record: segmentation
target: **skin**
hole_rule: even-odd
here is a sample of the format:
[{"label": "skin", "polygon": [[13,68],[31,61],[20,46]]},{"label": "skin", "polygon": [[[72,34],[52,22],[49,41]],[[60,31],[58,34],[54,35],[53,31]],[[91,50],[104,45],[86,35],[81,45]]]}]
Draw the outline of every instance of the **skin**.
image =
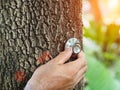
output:
[{"label": "skin", "polygon": [[36,70],[33,74],[31,78],[28,82],[24,90],[72,90],[75,85],[84,77],[84,74],[86,71],[87,70],[86,61],[83,51],[82,51],[78,54],[78,58],[74,61],[68,63],[64,63],[71,57],[72,53],[72,48],[67,48],[66,50],[62,52],[56,57],[44,65],[43,65],[36,69]]}]

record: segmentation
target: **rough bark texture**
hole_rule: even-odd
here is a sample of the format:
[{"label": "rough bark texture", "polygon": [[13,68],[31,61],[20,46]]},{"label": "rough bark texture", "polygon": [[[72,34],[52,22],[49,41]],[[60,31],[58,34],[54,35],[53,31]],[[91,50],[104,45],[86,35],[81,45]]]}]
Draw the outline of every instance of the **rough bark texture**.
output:
[{"label": "rough bark texture", "polygon": [[[22,90],[26,84],[26,83],[33,73],[34,71],[40,64],[37,63],[37,59],[41,53],[47,50],[48,50],[53,58],[60,52],[64,49],[64,44],[66,40],[72,37],[75,37],[81,40],[82,40],[82,22],[81,18],[82,18],[81,14],[81,10],[82,4],[81,0],[0,0],[0,90]],[[83,88],[82,84],[78,84],[80,85],[77,85],[76,90],[83,90]],[[20,75],[25,77],[21,77],[23,78],[19,80],[16,75]]]}]

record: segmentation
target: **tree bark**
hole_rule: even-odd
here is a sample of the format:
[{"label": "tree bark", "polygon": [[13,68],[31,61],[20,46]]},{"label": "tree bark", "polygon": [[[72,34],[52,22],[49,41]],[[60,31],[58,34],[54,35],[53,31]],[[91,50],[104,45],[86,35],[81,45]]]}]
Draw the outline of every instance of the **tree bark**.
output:
[{"label": "tree bark", "polygon": [[[42,64],[40,60],[38,63],[38,59],[41,54],[46,51],[49,51],[51,57],[53,58],[57,55],[62,51],[64,50],[64,45],[66,41],[67,40],[72,37],[75,37],[82,41],[82,13],[81,15],[82,1],[80,0],[0,0],[0,90],[22,90],[32,75],[35,69]],[[81,83],[76,86],[75,90],[83,90],[83,84],[81,80]],[[82,47],[82,43],[81,41],[81,45]]]}]

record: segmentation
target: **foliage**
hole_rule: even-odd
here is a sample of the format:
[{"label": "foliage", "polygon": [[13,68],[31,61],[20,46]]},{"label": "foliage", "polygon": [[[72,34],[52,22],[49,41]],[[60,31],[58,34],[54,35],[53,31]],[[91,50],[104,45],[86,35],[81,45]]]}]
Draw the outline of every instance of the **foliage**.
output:
[{"label": "foliage", "polygon": [[91,53],[91,50],[94,50],[90,48],[91,47],[85,46],[86,59],[87,59],[88,66],[88,70],[86,74],[86,76],[85,76],[88,81],[88,86],[84,89],[87,90],[120,90],[120,86],[119,85],[115,80],[115,78],[113,78],[108,70],[101,62],[97,60],[98,59],[94,57],[94,53]]},{"label": "foliage", "polygon": [[120,57],[120,26],[115,24],[105,25],[104,25],[100,23],[98,23],[94,21],[90,21],[89,23],[89,27],[84,27],[84,36],[87,37],[88,37],[101,47],[101,50],[96,52],[95,51],[95,56],[100,60],[107,66],[111,66],[114,62],[118,61]]},{"label": "foliage", "polygon": [[84,27],[84,36],[87,37],[91,38],[93,40],[97,43],[103,46],[105,44],[109,45],[108,46],[112,44],[113,43],[115,43],[120,44],[120,39],[119,41],[120,37],[119,31],[120,33],[119,29],[120,31],[120,26],[115,24],[105,25],[101,23],[98,23],[94,21],[90,21],[89,23],[89,27]]},{"label": "foliage", "polygon": [[88,90],[115,90],[114,83],[114,82],[110,75],[104,66],[93,57],[89,56],[91,55],[85,55],[87,56],[88,64],[88,71],[86,75],[86,77],[88,81],[88,87],[86,87],[90,89]]},{"label": "foliage", "polygon": [[[88,71],[86,75],[86,77],[88,81],[88,86],[84,89],[87,90],[120,90],[120,27],[119,22],[115,22],[120,20],[114,20],[112,24],[110,21],[111,20],[110,16],[115,17],[113,16],[117,14],[115,13],[110,15],[106,12],[112,11],[108,8],[104,10],[103,9],[104,4],[100,4],[100,6],[96,6],[94,3],[95,7],[90,3],[91,5],[91,10],[88,10],[89,8],[86,9],[85,13],[83,16],[85,16],[85,21],[83,21],[85,26],[83,27],[84,31],[84,35],[85,37],[83,41],[84,41],[84,47],[88,64]],[[101,12],[103,13],[99,13],[102,15],[100,19],[102,20],[95,19],[99,16],[98,13],[100,12],[94,8],[100,8],[101,6]],[[104,20],[104,13],[107,16]],[[109,24],[105,24],[106,20]],[[94,21],[92,17],[92,15],[94,17]],[[118,5],[116,2],[116,7]],[[112,6],[113,9],[115,6]],[[108,21],[106,18],[109,18]],[[93,2],[92,0],[89,2]],[[108,0],[108,2],[112,2],[110,1]],[[115,5],[113,4],[111,3],[111,5]],[[96,10],[94,13],[94,9]],[[93,11],[92,13],[90,12]],[[120,0],[116,0],[118,1]],[[87,3],[86,5],[88,5]],[[115,9],[114,11],[116,11]],[[109,11],[106,11],[107,10]]]}]

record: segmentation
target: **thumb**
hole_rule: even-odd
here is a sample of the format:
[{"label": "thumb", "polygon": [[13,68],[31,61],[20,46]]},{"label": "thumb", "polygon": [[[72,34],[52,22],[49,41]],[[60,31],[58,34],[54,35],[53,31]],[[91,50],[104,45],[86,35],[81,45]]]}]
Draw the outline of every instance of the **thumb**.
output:
[{"label": "thumb", "polygon": [[61,52],[59,55],[54,58],[55,62],[57,62],[59,64],[63,64],[64,63],[71,57],[72,53],[72,48],[70,47],[66,49],[64,50],[66,51]]}]

